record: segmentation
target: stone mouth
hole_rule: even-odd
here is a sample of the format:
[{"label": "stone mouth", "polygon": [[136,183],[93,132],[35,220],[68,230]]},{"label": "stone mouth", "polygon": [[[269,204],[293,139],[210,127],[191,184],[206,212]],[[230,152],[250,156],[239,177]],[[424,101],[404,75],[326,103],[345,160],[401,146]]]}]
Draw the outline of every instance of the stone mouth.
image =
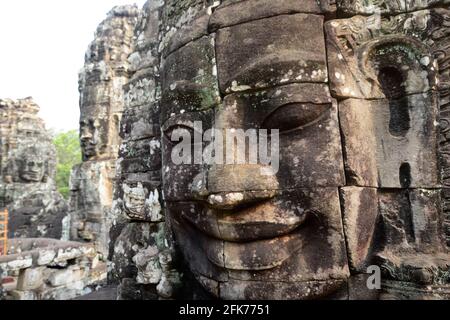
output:
[{"label": "stone mouth", "polygon": [[303,246],[304,241],[300,230],[308,215],[305,211],[282,208],[273,201],[268,202],[237,211],[220,211],[205,207],[199,212],[182,212],[183,218],[198,232],[204,237],[202,244],[203,250],[211,263],[219,267],[231,270],[248,271],[256,271],[273,269],[281,265]]},{"label": "stone mouth", "polygon": [[40,177],[41,173],[40,171],[24,171],[22,175],[27,177],[29,178],[38,179]]},{"label": "stone mouth", "polygon": [[294,254],[302,248],[303,244],[303,240],[300,232],[293,232],[291,234],[270,239],[242,243],[223,241],[208,241],[203,244],[203,247],[208,260],[216,266],[230,270],[241,271],[260,271],[273,269],[280,266]]},{"label": "stone mouth", "polygon": [[307,212],[300,208],[281,208],[274,200],[238,210],[217,210],[204,206],[200,212],[190,211],[183,211],[182,216],[186,220],[198,230],[207,236],[219,240],[230,242],[242,243],[273,239],[291,234],[303,224],[308,216]]}]

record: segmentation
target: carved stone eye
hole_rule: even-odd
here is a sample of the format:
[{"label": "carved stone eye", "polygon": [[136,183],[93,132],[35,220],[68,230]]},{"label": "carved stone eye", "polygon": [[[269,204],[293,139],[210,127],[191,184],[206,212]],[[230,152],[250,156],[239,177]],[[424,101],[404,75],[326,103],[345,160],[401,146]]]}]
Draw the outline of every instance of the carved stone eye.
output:
[{"label": "carved stone eye", "polygon": [[321,118],[332,106],[328,104],[294,103],[291,103],[282,106],[277,109],[268,116],[263,123],[262,127],[266,129],[278,129],[282,132],[287,132],[301,128],[312,124]]}]

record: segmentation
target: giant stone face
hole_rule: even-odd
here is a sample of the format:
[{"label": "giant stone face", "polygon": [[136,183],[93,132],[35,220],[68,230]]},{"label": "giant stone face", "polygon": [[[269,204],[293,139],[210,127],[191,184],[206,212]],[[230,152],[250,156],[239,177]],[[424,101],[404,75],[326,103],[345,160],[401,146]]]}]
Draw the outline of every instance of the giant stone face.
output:
[{"label": "giant stone face", "polygon": [[[161,123],[163,135],[163,186],[166,211],[177,242],[193,276],[213,295],[227,299],[301,299],[337,297],[352,278],[365,274],[369,264],[380,265],[386,280],[384,291],[385,297],[399,292],[399,283],[435,285],[449,282],[441,277],[450,259],[444,239],[442,198],[447,194],[442,188],[439,165],[439,98],[445,96],[437,79],[447,73],[438,73],[449,47],[443,34],[448,34],[448,11],[441,9],[426,10],[394,16],[355,16],[374,13],[358,1],[338,1],[338,14],[352,18],[333,20],[334,8],[328,1],[276,1],[225,1],[212,11],[208,10],[176,34],[163,53],[162,76]],[[279,129],[279,169],[276,174],[264,175],[269,170],[262,164],[174,164],[172,153],[177,143],[170,140],[173,133],[197,133],[199,121],[203,130]],[[236,147],[231,153],[235,158],[248,156]],[[393,9],[392,13],[407,12],[403,5]],[[379,13],[388,9],[381,3]],[[202,142],[200,147],[207,147],[209,142]]]}]

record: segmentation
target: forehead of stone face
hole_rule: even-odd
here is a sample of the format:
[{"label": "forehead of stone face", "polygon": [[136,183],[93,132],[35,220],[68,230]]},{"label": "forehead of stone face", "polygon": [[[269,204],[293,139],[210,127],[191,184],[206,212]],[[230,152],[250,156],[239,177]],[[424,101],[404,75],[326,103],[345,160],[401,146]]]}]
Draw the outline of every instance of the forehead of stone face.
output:
[{"label": "forehead of stone face", "polygon": [[219,103],[220,99],[217,81],[217,71],[215,67],[215,54],[214,41],[212,36],[206,36],[191,42],[168,56],[165,61],[163,67],[163,82],[162,86],[163,94],[162,100],[161,121],[163,123],[170,117],[177,114],[191,112],[205,111],[212,108]]},{"label": "forehead of stone face", "polygon": [[300,13],[291,15],[282,15],[241,24],[218,30],[216,42],[218,73],[220,89],[223,94],[251,89],[258,89],[296,82],[327,82],[326,54],[323,27],[323,17],[318,15]]},{"label": "forehead of stone face", "polygon": [[80,76],[82,79],[82,83],[80,89],[80,103],[82,107],[87,106],[91,106],[96,104],[108,106],[111,102],[111,98],[113,95],[113,89],[110,83],[106,81],[102,82],[98,79],[108,80],[110,79],[111,69],[104,64],[99,64],[94,69],[90,69]]},{"label": "forehead of stone face", "polygon": [[44,149],[42,149],[35,147],[31,146],[29,147],[25,147],[20,149],[17,153],[17,159],[15,160],[21,161],[24,165],[28,162],[32,161],[36,163],[43,163],[48,161],[48,155],[45,153],[49,151],[46,148],[45,150],[45,146],[40,146],[44,148]]},{"label": "forehead of stone face", "polygon": [[107,105],[102,105],[96,104],[98,105],[84,106],[80,109],[80,119],[82,123],[87,123],[91,121],[93,122],[96,121],[103,121],[107,119],[109,106]]},{"label": "forehead of stone face", "polygon": [[300,1],[294,0],[280,0],[276,1],[270,0],[224,0],[213,12],[209,25],[210,30],[214,31],[221,28],[241,24],[247,22],[284,14],[302,13],[323,14],[330,14],[335,12],[336,6],[333,1],[327,0],[304,0]]}]

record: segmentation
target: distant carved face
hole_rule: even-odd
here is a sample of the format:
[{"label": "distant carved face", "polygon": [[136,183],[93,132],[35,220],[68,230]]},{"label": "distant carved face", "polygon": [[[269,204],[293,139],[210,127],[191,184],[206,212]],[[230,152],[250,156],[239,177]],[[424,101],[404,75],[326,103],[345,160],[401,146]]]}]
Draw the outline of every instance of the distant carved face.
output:
[{"label": "distant carved face", "polygon": [[[231,299],[290,299],[325,297],[336,291],[349,275],[342,224],[338,188],[345,184],[337,105],[330,95],[326,82],[327,70],[322,20],[318,16],[301,14],[263,19],[219,30],[214,41],[209,35],[188,44],[167,57],[163,72],[162,123],[163,135],[163,177],[166,206],[176,239],[194,276],[213,295]],[[194,135],[197,129],[193,123],[201,121],[204,130],[215,128],[222,132],[239,129],[276,129],[280,130],[279,169],[275,175],[265,175],[271,168],[262,164],[221,164],[211,165],[189,164],[175,165],[172,160],[172,152],[177,144],[171,141],[172,134],[186,131]],[[235,148],[232,152],[236,158],[242,150]],[[209,145],[205,141],[201,147]]]},{"label": "distant carved face", "polygon": [[21,158],[18,161],[19,171],[19,175],[20,179],[26,182],[42,182],[45,176],[46,172],[46,162],[42,156],[37,152],[39,151],[32,148],[22,152]]},{"label": "distant carved face", "polygon": [[107,131],[106,124],[105,122],[98,119],[89,118],[85,118],[80,121],[80,140],[83,157],[86,161],[100,155],[103,151],[107,142],[105,137],[103,133]]},{"label": "distant carved face", "polygon": [[133,218],[139,218],[144,215],[146,199],[146,193],[141,183],[137,185],[139,186],[132,188],[126,185],[124,187],[124,205],[127,215]]}]

